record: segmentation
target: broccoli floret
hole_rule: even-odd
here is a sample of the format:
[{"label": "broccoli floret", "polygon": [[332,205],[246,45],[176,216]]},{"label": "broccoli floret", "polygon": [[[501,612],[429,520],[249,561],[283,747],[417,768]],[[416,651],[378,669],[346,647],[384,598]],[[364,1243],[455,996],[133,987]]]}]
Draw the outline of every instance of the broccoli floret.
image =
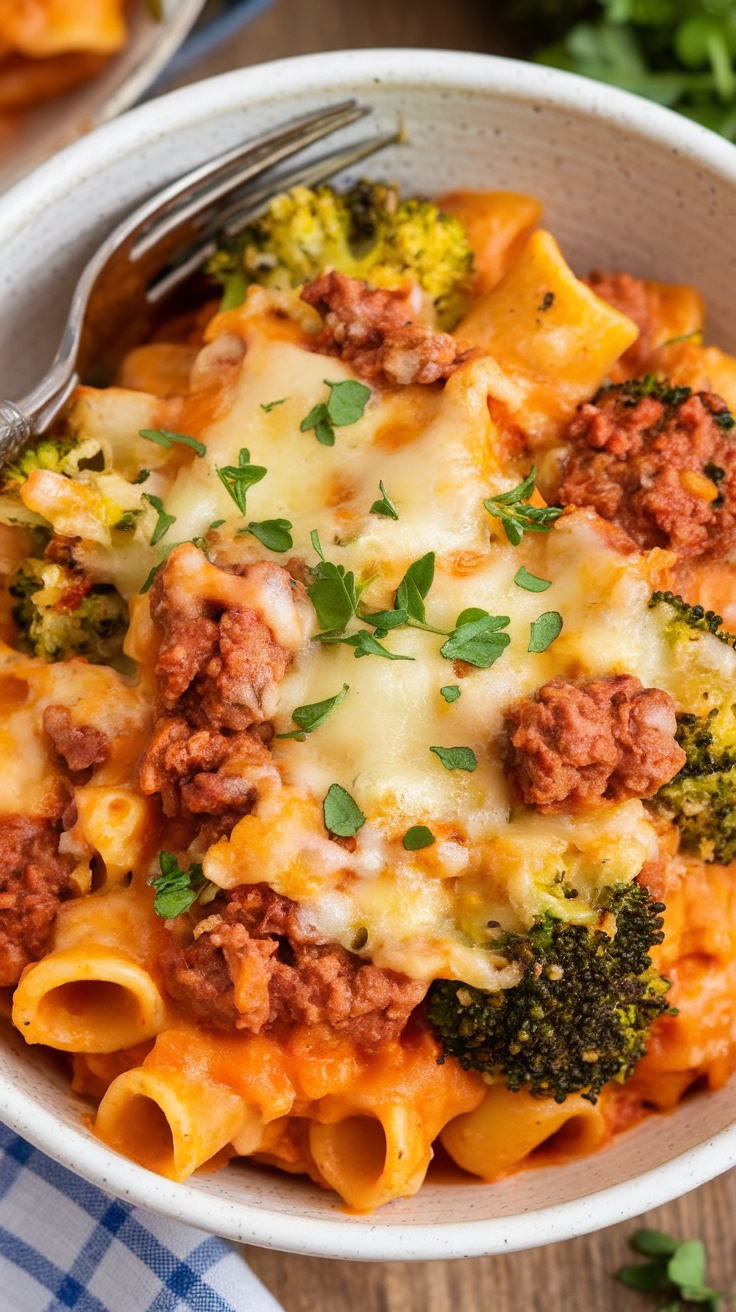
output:
[{"label": "broccoli floret", "polygon": [[62,660],[74,656],[84,656],[93,663],[116,664],[120,660],[123,641],[128,625],[127,604],[114,587],[104,584],[90,584],[82,573],[48,560],[28,558],[15,575],[8,591],[18,600],[13,610],[13,617],[18,627],[18,643],[23,651],[48,661]]},{"label": "broccoli floret", "polygon": [[678,716],[677,741],[686,753],[686,763],[675,777],[660,789],[650,804],[678,826],[682,848],[697,853],[703,860],[726,864],[736,859],[736,715],[730,707],[733,742],[723,741],[722,711],[715,707],[705,716],[682,714]]},{"label": "broccoli floret", "polygon": [[710,640],[716,639],[730,648],[736,647],[736,636],[721,629],[722,617],[669,592],[654,592],[649,607],[661,610],[666,619],[666,632],[673,642],[675,665],[685,673],[684,710],[677,715],[676,738],[686,755],[686,762],[676,776],[645,804],[678,826],[682,848],[697,854],[702,860],[727,863],[736,859],[736,716],[733,657],[718,659],[719,647]]},{"label": "broccoli floret", "polygon": [[670,591],[657,591],[652,594],[649,603],[650,609],[665,603],[671,610],[673,622],[678,625],[684,625],[691,629],[710,634],[732,647],[736,648],[736,636],[722,629],[723,618],[712,611],[707,611],[701,606],[688,603],[681,596]]},{"label": "broccoli floret", "polygon": [[266,212],[235,237],[224,241],[209,263],[208,270],[225,287],[223,309],[240,305],[251,282],[277,288],[297,287],[317,276],[323,269],[331,268],[381,287],[397,287],[408,275],[416,280],[436,307],[437,319],[444,326],[451,326],[461,316],[465,303],[463,291],[473,260],[472,251],[463,225],[427,200],[411,199],[400,202],[395,187],[363,182],[344,195],[325,185],[315,190],[300,186],[273,199]]},{"label": "broccoli floret", "polygon": [[79,443],[75,437],[68,436],[61,438],[43,438],[35,444],[26,448],[12,460],[3,466],[0,476],[0,482],[7,484],[23,484],[34,470],[41,469],[64,473],[68,472],[68,455]]},{"label": "broccoli floret", "polygon": [[655,1019],[670,1010],[665,998],[670,983],[651,967],[649,948],[662,942],[662,904],[650,901],[646,890],[637,884],[617,884],[600,897],[601,928],[561,922],[548,912],[536,920],[527,934],[504,934],[494,941],[493,948],[521,967],[522,977],[515,987],[491,993],[454,981],[434,981],[428,995],[427,1014],[447,1054],[456,1057],[462,1066],[505,1078],[507,1087],[563,1102],[569,1094],[578,1093],[593,1103],[606,1081],[627,1079],[646,1050],[648,1032]]}]

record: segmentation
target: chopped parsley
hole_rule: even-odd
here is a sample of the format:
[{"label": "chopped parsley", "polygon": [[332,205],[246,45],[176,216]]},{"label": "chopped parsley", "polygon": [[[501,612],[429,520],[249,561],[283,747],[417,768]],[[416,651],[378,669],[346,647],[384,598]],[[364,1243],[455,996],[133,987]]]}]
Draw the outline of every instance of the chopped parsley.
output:
[{"label": "chopped parsley", "polygon": [[146,429],[139,430],[139,434],[146,439],[155,443],[167,449],[171,449],[174,444],[184,445],[190,448],[201,458],[206,454],[207,447],[201,442],[190,435],[163,429]]},{"label": "chopped parsley", "polygon": [[[499,631],[510,624],[510,616],[492,616],[486,613],[473,611],[464,612],[459,616],[457,625],[441,648],[441,655],[449,660],[461,660],[478,668],[489,669],[500,657],[510,642],[509,635]],[[470,620],[466,618],[468,614],[474,615]]]},{"label": "chopped parsley", "polygon": [[521,588],[527,591],[535,593],[540,593],[546,591],[551,585],[551,581],[546,580],[532,574],[523,565],[517,572],[514,578],[514,583]]},{"label": "chopped parsley", "polygon": [[461,688],[457,685],[445,685],[440,689],[440,693],[446,703],[451,704],[460,698],[461,694]]},{"label": "chopped parsley", "polygon": [[553,523],[563,514],[562,508],[549,506],[537,507],[528,504],[535,488],[537,470],[535,465],[527,477],[516,487],[506,492],[484,500],[483,504],[486,510],[492,517],[500,519],[508,541],[515,545],[519,545],[526,531],[541,532],[549,532]]},{"label": "chopped parsley", "polygon": [[556,640],[563,628],[563,618],[556,610],[544,613],[530,625],[530,638],[528,648],[528,652],[541,653],[547,650],[552,643]]},{"label": "chopped parsley", "polygon": [[363,814],[350,794],[343,788],[335,783],[330,786],[323,803],[323,811],[325,826],[332,833],[340,837],[353,837],[365,823],[366,818]]},{"label": "chopped parsley", "polygon": [[214,531],[220,527],[226,522],[225,519],[217,519],[209,525],[209,531]]},{"label": "chopped parsley", "polygon": [[250,534],[256,537],[265,547],[275,552],[284,552],[290,550],[293,546],[293,539],[289,530],[293,527],[292,523],[286,519],[279,518],[256,522],[251,521],[246,528],[239,529],[236,536]]},{"label": "chopped parsley", "polygon": [[276,739],[295,739],[299,741],[304,741],[307,735],[322,725],[342,702],[349,690],[349,685],[344,684],[342,690],[332,697],[319,702],[298,707],[292,712],[292,719],[299,726],[297,730],[275,735]]},{"label": "chopped parsley", "polygon": [[300,423],[300,431],[305,432],[314,430],[317,441],[322,445],[333,446],[335,442],[335,428],[349,426],[361,419],[371,394],[371,389],[355,380],[347,380],[335,382],[325,379],[325,383],[330,389],[329,401],[316,404]]},{"label": "chopped parsley", "polygon": [[379,479],[379,489],[381,493],[381,498],[373,503],[370,509],[370,513],[381,516],[388,517],[396,521],[399,517],[397,509],[394,503],[387,493],[383,481]]},{"label": "chopped parsley", "polygon": [[133,484],[136,485],[144,483],[150,476],[150,470],[146,468],[142,468],[133,480]]},{"label": "chopped parsley", "polygon": [[261,405],[260,407],[265,413],[269,413],[275,408],[282,405],[288,398],[284,397]]},{"label": "chopped parsley", "polygon": [[179,867],[178,859],[174,853],[167,851],[162,851],[159,856],[160,876],[150,881],[156,892],[154,907],[156,914],[167,919],[172,919],[186,911],[198,900],[210,901],[216,894],[218,888],[205,879],[201,863],[192,863],[186,871]]},{"label": "chopped parsley", "polygon": [[311,534],[312,544],[321,561],[314,570],[315,580],[307,589],[323,633],[336,634],[344,632],[351,618],[356,614],[359,595],[353,572],[326,560],[322,549],[317,530],[313,530]]},{"label": "chopped parsley", "polygon": [[682,1306],[700,1305],[706,1312],[718,1312],[723,1295],[706,1283],[706,1254],[703,1242],[699,1239],[680,1241],[665,1233],[651,1229],[642,1229],[634,1233],[628,1243],[637,1254],[650,1259],[646,1262],[627,1265],[616,1271],[616,1278],[626,1286],[647,1293],[659,1293],[666,1302],[660,1304],[660,1312],[679,1312]]},{"label": "chopped parsley", "polygon": [[216,472],[221,482],[242,514],[246,514],[246,499],[249,488],[261,481],[266,476],[267,468],[251,464],[249,450],[245,448],[240,448],[237,466],[216,467]]},{"label": "chopped parsley", "polygon": [[414,825],[406,833],[402,841],[406,851],[417,851],[432,845],[436,841],[434,836],[429,828],[423,825]]},{"label": "chopped parsley", "polygon": [[335,634],[317,635],[324,644],[341,645],[349,646],[354,648],[356,658],[373,655],[379,656],[389,660],[413,661],[414,657],[399,654],[391,652],[381,644],[374,635],[370,634],[367,630],[360,630],[350,635],[339,635]]},{"label": "chopped parsley", "polygon": [[445,768],[450,771],[458,769],[471,772],[477,768],[477,759],[472,749],[464,746],[449,748],[431,746],[429,750],[437,756]]},{"label": "chopped parsley", "polygon": [[164,508],[162,500],[153,494],[143,493],[141,498],[147,501],[157,513],[158,517],[157,522],[150,540],[151,545],[157,545],[166,534],[171,526],[176,522],[176,517],[168,514]]}]

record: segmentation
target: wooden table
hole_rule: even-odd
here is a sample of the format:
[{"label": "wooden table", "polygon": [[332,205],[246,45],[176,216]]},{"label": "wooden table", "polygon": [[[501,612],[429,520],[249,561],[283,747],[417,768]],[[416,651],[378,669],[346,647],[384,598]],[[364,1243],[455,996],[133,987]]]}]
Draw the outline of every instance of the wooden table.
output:
[{"label": "wooden table", "polygon": [[[628,1257],[627,1239],[638,1223],[632,1222],[581,1239],[520,1254],[499,1257],[418,1263],[352,1263],[300,1257],[250,1248],[250,1264],[289,1312],[638,1312],[653,1312],[657,1301],[622,1288],[610,1276]],[[492,14],[497,0],[329,0],[276,0],[275,4],[223,50],[196,70],[202,76],[285,56],[341,48],[379,46],[427,46],[514,54],[512,42]],[[647,1216],[646,1223],[683,1237],[702,1237],[709,1248],[709,1281],[721,1290],[731,1285],[736,1265],[732,1219],[736,1214],[736,1171]]]}]

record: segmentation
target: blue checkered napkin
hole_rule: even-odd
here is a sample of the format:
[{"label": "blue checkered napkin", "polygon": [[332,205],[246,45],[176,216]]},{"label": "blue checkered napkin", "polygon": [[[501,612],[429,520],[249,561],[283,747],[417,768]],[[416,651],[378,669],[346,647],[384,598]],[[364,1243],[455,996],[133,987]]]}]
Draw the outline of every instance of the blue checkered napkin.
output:
[{"label": "blue checkered napkin", "polygon": [[174,1312],[284,1312],[233,1247],[222,1240],[186,1226],[154,1216],[112,1198],[39,1152],[4,1126],[0,1125],[0,1307],[3,1312]]}]

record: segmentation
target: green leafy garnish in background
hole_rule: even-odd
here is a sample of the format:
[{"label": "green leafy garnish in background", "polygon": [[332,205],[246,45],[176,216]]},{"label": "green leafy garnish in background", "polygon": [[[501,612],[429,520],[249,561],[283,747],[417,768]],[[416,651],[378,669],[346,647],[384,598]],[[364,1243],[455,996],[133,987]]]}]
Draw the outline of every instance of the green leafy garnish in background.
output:
[{"label": "green leafy garnish in background", "polygon": [[698,1306],[705,1312],[719,1312],[722,1295],[706,1283],[706,1254],[702,1241],[697,1239],[681,1242],[669,1235],[652,1229],[641,1229],[632,1236],[629,1242],[633,1251],[650,1260],[645,1262],[625,1265],[615,1275],[621,1283],[645,1293],[657,1293],[663,1296],[658,1312],[685,1312],[688,1307]]},{"label": "green leafy garnish in background", "polygon": [[[678,111],[725,136],[736,141],[736,0],[503,0],[503,15],[530,39],[536,60],[615,85]],[[551,43],[539,47],[540,40]]]}]

